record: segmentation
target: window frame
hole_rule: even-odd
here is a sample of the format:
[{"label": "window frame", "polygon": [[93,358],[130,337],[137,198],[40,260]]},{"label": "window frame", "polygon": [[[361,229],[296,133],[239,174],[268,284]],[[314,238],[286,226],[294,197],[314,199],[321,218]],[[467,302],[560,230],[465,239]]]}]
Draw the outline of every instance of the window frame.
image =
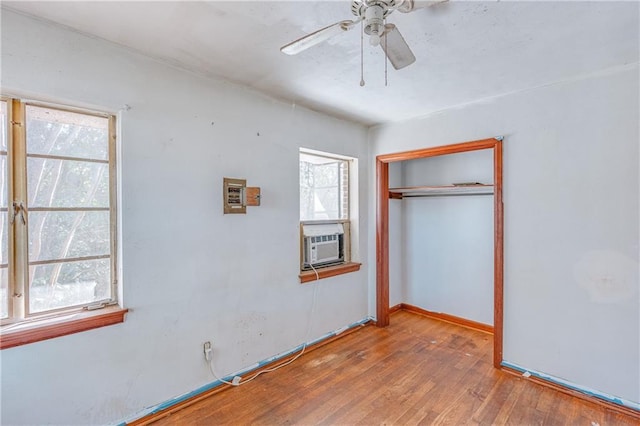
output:
[{"label": "window frame", "polygon": [[[353,223],[352,216],[352,199],[353,195],[352,174],[358,171],[353,169],[357,163],[357,159],[353,157],[305,148],[300,147],[298,158],[298,169],[300,169],[301,155],[312,156],[345,162],[346,166],[346,183],[341,184],[347,187],[347,194],[346,205],[339,204],[339,209],[346,213],[346,218],[333,219],[299,220],[299,248],[300,252],[299,263],[299,278],[301,283],[304,283],[360,270],[361,263],[352,261],[353,252],[352,249],[353,245],[351,228]],[[304,261],[304,237],[303,225],[321,225],[323,224],[342,224],[344,228],[344,235],[343,239],[344,243],[344,259],[341,263],[337,264],[318,266],[309,270],[303,269]],[[300,194],[301,186],[299,182],[299,200],[298,207],[300,208],[301,199]],[[342,197],[342,191],[339,187],[340,195],[338,196]]]},{"label": "window frame", "polygon": [[[116,114],[1,95],[0,100],[7,104],[7,211],[0,214],[6,214],[8,226],[8,318],[0,320],[0,349],[11,347],[122,322],[127,311],[120,304],[119,272],[118,211],[117,141]],[[110,297],[103,300],[51,309],[42,312],[30,313],[29,290],[29,256],[29,241],[28,237],[29,215],[27,179],[27,156],[26,112],[28,106],[68,112],[107,119],[107,161],[101,161],[84,157],[64,156],[45,156],[45,158],[74,161],[95,162],[107,165],[109,175],[108,206],[104,211],[109,211],[109,239]],[[19,220],[13,202],[23,202],[26,221]],[[65,259],[48,259],[45,264],[65,263]],[[88,212],[92,209],[72,208],[76,210]],[[92,256],[85,256],[89,261]]]}]

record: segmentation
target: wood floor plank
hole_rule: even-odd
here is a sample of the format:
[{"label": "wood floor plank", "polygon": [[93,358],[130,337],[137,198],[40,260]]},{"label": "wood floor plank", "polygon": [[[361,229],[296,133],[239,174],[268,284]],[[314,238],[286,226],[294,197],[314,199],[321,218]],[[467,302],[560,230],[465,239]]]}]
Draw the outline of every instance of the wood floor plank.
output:
[{"label": "wood floor plank", "polygon": [[428,392],[434,385],[432,381],[425,382],[420,373],[426,367],[424,361],[419,360],[412,364],[407,364],[406,368],[402,370],[395,368],[386,377],[377,379],[376,387],[384,387],[386,391],[381,394],[377,392],[371,392],[367,393],[366,397],[359,399],[354,407],[348,406],[343,407],[340,413],[334,413],[329,419],[329,423],[344,422],[349,424],[370,423],[372,418],[381,421],[389,411],[388,408],[389,404],[405,405],[410,398],[414,395]]},{"label": "wood floor plank", "polygon": [[392,314],[391,326],[384,328],[367,327],[305,354],[293,363],[274,372],[264,374],[251,382],[213,395],[156,421],[156,425],[293,425],[299,424],[342,425],[579,425],[639,425],[637,419],[510,374],[494,369],[492,365],[492,338],[488,334],[403,311]]}]

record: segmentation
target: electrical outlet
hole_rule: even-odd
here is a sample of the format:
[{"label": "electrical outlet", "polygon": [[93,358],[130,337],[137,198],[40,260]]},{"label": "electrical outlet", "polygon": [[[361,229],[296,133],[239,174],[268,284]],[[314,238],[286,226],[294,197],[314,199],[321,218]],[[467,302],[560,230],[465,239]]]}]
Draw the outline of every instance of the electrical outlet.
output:
[{"label": "electrical outlet", "polygon": [[211,360],[212,350],[212,345],[210,341],[206,341],[203,345],[203,349],[206,361],[210,361]]}]

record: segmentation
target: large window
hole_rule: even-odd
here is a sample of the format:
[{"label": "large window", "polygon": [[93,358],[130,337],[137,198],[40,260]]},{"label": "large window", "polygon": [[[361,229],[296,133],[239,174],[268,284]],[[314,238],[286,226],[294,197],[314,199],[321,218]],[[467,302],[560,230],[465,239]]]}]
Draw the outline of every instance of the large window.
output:
[{"label": "large window", "polygon": [[316,274],[318,269],[351,265],[351,217],[350,192],[351,187],[350,172],[354,169],[355,159],[328,153],[301,149],[299,158],[300,184],[301,262],[301,280],[306,281],[304,271],[312,271],[316,279],[320,277]]},{"label": "large window", "polygon": [[13,99],[6,99],[1,102],[0,193],[0,234],[1,242],[0,265],[0,315],[4,324],[79,310],[92,310],[116,303],[116,276],[115,117],[111,115],[34,104]]}]

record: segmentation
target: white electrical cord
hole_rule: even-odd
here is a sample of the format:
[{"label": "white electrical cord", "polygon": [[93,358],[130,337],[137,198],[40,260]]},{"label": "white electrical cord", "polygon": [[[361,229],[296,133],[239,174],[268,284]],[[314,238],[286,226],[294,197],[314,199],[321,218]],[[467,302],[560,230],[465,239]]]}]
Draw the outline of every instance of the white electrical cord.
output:
[{"label": "white electrical cord", "polygon": [[213,356],[209,354],[208,363],[209,369],[214,377],[219,381],[228,385],[237,386],[250,382],[259,376],[264,373],[271,372],[279,369],[292,363],[305,353],[310,336],[311,328],[314,315],[318,290],[319,284],[316,282],[319,281],[319,275],[316,269],[311,264],[310,266],[315,273],[316,277],[312,299],[312,303],[305,339],[301,351],[293,358],[285,362],[274,367],[262,370],[257,373],[253,376],[245,380],[237,380],[235,379],[241,376],[235,376],[232,383],[219,377],[215,372],[213,366]]},{"label": "white electrical cord", "polygon": [[213,356],[210,355],[208,361],[209,370],[216,379],[221,382],[230,385],[235,386],[239,385],[239,383],[234,385],[234,383],[232,382],[227,381],[219,377],[218,376],[215,372],[212,364],[213,362]]}]

